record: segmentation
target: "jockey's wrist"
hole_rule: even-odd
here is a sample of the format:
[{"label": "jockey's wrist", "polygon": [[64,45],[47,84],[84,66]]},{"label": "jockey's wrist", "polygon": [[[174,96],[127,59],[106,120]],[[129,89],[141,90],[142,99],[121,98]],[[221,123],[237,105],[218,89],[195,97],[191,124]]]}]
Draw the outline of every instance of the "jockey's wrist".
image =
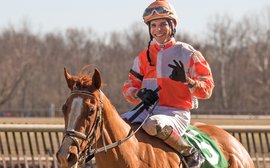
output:
[{"label": "jockey's wrist", "polygon": [[138,99],[137,92],[138,94],[139,89],[134,89],[131,94],[132,96],[132,98],[137,99]]},{"label": "jockey's wrist", "polygon": [[188,86],[186,87],[192,88],[196,85],[196,81],[188,77],[187,76],[187,80],[185,84]]}]

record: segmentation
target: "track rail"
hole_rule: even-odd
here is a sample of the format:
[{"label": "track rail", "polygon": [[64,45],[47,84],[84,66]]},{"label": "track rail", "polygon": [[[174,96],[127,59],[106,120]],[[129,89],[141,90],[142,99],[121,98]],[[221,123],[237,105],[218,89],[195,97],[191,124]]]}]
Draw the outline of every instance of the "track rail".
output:
[{"label": "track rail", "polygon": [[[60,124],[56,125],[38,124],[0,124],[0,167],[30,167],[34,166],[43,167],[59,167],[56,159],[55,154],[59,147],[61,143],[64,129],[64,125]],[[238,139],[248,151],[252,157],[257,168],[270,168],[270,148],[269,144],[270,134],[270,126],[264,125],[219,125],[218,127],[224,129]]]}]

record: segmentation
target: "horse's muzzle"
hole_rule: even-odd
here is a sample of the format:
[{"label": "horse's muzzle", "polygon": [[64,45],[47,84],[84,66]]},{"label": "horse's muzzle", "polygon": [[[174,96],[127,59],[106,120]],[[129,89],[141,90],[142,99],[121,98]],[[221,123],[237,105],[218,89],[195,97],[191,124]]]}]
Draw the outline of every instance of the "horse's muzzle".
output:
[{"label": "horse's muzzle", "polygon": [[57,159],[60,164],[62,168],[65,168],[76,167],[76,166],[78,162],[78,151],[77,147],[74,143],[70,138],[64,138],[64,139],[61,146],[56,154]]}]

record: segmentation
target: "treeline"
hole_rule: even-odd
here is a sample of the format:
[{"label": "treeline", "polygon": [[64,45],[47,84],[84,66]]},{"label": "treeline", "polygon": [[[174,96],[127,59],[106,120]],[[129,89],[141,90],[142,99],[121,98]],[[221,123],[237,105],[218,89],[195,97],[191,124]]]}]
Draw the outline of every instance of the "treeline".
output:
[{"label": "treeline", "polygon": [[[112,32],[103,36],[98,35],[92,30],[69,29],[64,32],[54,32],[43,34],[34,33],[28,26],[23,26],[23,28],[17,29],[12,26],[0,29],[0,110],[25,109],[46,109],[53,103],[59,110],[69,94],[69,90],[66,85],[63,70],[65,66],[72,74],[77,74],[86,65],[99,69],[101,73],[106,86],[103,90],[117,108],[119,112],[127,111],[133,107],[124,100],[122,93],[122,85],[126,79],[134,57],[143,49],[147,46],[149,38],[146,27],[142,24],[133,26],[124,32]],[[209,22],[207,33],[199,38],[193,37],[186,33],[177,33],[177,40],[189,43],[202,52],[205,57],[208,61],[211,67],[215,83],[215,88],[211,99],[200,101],[199,110],[194,111],[195,114],[270,114],[270,67],[269,63],[270,57],[270,12],[266,11],[263,16],[259,15],[251,17],[245,17],[239,21],[235,21],[231,18],[226,16],[216,16],[213,20]],[[62,115],[60,109],[56,115]],[[31,115],[37,116],[40,114],[36,113]]]}]

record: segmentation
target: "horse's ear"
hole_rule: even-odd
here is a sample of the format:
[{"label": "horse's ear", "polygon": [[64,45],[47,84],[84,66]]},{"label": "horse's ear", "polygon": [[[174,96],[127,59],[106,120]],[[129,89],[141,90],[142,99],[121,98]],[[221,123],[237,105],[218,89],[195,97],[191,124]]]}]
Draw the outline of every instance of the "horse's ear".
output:
[{"label": "horse's ear", "polygon": [[72,77],[67,71],[65,67],[64,70],[64,72],[68,87],[72,90],[74,86],[75,82]]},{"label": "horse's ear", "polygon": [[96,89],[100,89],[101,85],[101,78],[100,73],[96,68],[95,71],[92,77],[92,85],[94,85]]}]

